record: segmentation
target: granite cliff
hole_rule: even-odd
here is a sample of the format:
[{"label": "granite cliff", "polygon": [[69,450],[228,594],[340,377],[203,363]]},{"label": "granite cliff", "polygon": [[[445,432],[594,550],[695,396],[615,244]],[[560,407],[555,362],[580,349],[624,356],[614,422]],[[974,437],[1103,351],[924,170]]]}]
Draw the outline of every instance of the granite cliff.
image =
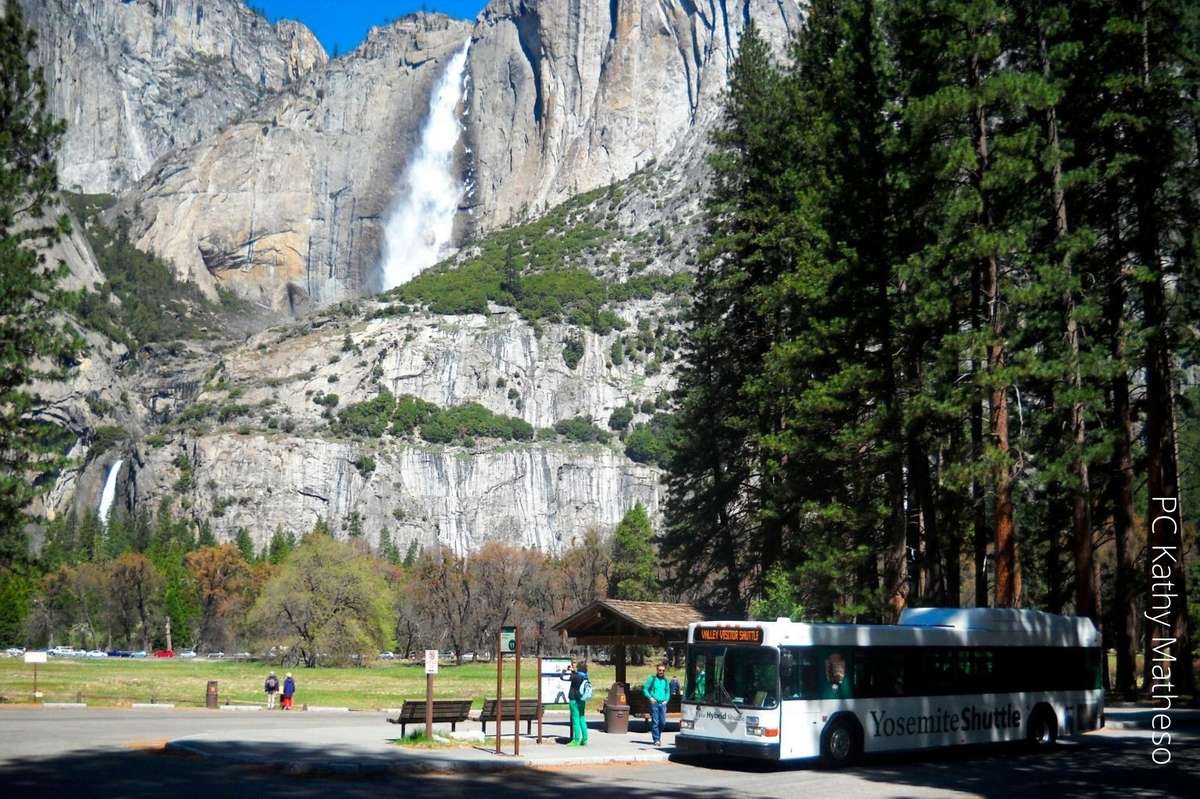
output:
[{"label": "granite cliff", "polygon": [[[64,186],[120,195],[60,246],[80,286],[102,280],[85,232],[127,224],[130,240],[213,299],[226,287],[271,315],[297,317],[247,336],[237,325],[208,330],[204,338],[126,347],[92,334],[93,348],[67,383],[46,387],[43,414],[76,434],[75,461],[42,502],[46,515],[94,510],[106,481],[115,483],[117,508],[147,513],[163,503],[227,540],[245,527],[261,546],[277,527],[301,534],[322,518],[338,532],[472,548],[493,537],[550,550],[567,545],[589,527],[611,527],[637,501],[659,518],[664,490],[656,460],[635,454],[615,433],[653,425],[669,407],[688,274],[694,269],[707,145],[738,39],[751,18],[779,48],[802,19],[795,0],[693,3],[688,0],[496,0],[472,23],[419,13],[374,30],[356,51],[329,62],[306,28],[294,23],[268,24],[234,0],[109,3],[22,0],[37,27],[56,106],[72,126],[59,163]],[[451,165],[464,186],[452,254],[435,271],[445,280],[373,297],[384,228],[445,64],[468,41],[461,137]],[[528,430],[520,435],[470,432],[470,424],[441,437],[385,424],[366,433],[347,421],[395,397],[431,413],[493,418]],[[515,257],[528,275],[562,272],[572,284],[533,309],[501,294],[482,302],[470,275],[496,276],[499,261]]]}]

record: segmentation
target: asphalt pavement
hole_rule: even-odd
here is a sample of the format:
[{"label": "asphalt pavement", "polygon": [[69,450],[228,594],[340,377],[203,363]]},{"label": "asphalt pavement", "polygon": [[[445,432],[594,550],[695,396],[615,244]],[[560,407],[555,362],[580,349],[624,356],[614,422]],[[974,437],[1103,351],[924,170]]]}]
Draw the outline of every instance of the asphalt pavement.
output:
[{"label": "asphalt pavement", "polygon": [[[608,736],[594,729],[587,750],[522,739],[522,759],[488,753],[489,745],[411,755],[422,760],[421,774],[394,767],[408,754],[386,741],[400,736],[398,726],[386,724],[384,714],[253,713],[237,714],[192,710],[0,709],[0,784],[6,796],[159,796],[254,797],[340,795],[355,797],[401,796],[405,799],[456,796],[605,799],[635,795],[651,797],[789,797],[853,799],[883,797],[1143,797],[1195,797],[1200,783],[1200,753],[1194,728],[1177,730],[1170,766],[1153,765],[1148,730],[1115,728],[1063,742],[1050,754],[1033,754],[1018,746],[975,747],[868,758],[860,766],[831,772],[808,764],[787,765],[714,759],[681,760],[653,747],[637,722],[627,736]],[[566,720],[552,719],[544,728],[550,734],[566,735]],[[323,764],[310,770],[289,771],[288,762]],[[443,759],[430,774],[427,758]],[[581,762],[585,755],[605,762]]]}]

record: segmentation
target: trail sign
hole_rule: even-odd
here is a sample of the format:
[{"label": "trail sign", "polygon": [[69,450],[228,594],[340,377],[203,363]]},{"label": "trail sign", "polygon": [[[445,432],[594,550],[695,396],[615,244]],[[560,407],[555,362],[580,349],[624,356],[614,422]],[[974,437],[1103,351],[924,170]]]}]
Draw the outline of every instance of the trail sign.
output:
[{"label": "trail sign", "polygon": [[427,649],[425,652],[425,672],[427,675],[438,674],[439,656],[438,649]]},{"label": "trail sign", "polygon": [[516,653],[516,626],[510,627],[503,627],[500,636],[500,641],[501,653]]}]

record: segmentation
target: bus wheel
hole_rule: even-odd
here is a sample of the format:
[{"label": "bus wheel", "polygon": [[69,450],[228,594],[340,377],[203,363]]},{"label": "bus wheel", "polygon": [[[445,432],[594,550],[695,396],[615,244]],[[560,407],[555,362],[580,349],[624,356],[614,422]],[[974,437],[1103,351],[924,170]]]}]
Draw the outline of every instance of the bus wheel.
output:
[{"label": "bus wheel", "polygon": [[822,749],[822,760],[827,767],[838,768],[852,764],[857,760],[860,754],[859,734],[856,726],[845,718],[833,720],[825,734]]},{"label": "bus wheel", "polygon": [[1032,712],[1028,726],[1028,741],[1031,747],[1038,749],[1047,749],[1054,745],[1057,735],[1057,727],[1055,715],[1052,709],[1045,705],[1039,705]]}]

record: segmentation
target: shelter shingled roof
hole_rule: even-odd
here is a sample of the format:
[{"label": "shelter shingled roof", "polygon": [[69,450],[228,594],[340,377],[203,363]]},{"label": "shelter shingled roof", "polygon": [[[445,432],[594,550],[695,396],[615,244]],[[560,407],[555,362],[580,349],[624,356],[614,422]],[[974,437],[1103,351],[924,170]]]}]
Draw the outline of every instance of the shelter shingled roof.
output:
[{"label": "shelter shingled roof", "polygon": [[[651,636],[661,636],[669,633],[685,631],[690,623],[706,620],[706,616],[689,604],[604,599],[595,601],[554,625],[554,629],[576,638],[593,634],[630,634],[629,627],[636,628]],[[622,632],[613,629],[614,623]]]}]

